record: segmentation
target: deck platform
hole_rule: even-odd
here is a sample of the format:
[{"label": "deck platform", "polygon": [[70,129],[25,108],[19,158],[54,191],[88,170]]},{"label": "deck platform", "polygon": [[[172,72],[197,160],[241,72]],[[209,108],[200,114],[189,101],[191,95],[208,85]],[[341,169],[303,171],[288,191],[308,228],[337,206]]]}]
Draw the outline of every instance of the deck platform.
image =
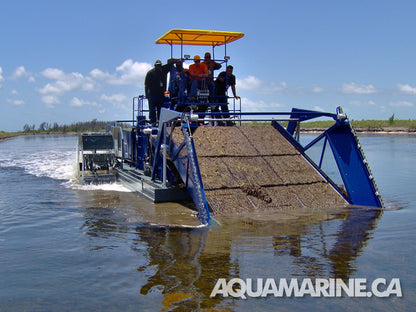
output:
[{"label": "deck platform", "polygon": [[143,174],[139,171],[127,165],[124,165],[123,168],[117,168],[116,170],[118,179],[129,189],[133,191],[141,194],[156,203],[163,202],[167,202],[186,201],[191,199],[186,189],[182,187],[174,186],[164,186],[161,181],[152,181],[151,178]]}]

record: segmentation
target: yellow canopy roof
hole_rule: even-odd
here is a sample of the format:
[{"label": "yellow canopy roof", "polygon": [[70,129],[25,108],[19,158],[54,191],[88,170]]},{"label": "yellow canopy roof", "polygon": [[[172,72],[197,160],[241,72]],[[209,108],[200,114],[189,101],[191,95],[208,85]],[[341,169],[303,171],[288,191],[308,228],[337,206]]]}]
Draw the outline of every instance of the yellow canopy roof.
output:
[{"label": "yellow canopy roof", "polygon": [[193,45],[214,46],[218,46],[229,43],[238,39],[244,36],[244,33],[240,32],[215,31],[207,30],[199,30],[177,29],[172,29],[155,41],[158,44],[181,45]]}]

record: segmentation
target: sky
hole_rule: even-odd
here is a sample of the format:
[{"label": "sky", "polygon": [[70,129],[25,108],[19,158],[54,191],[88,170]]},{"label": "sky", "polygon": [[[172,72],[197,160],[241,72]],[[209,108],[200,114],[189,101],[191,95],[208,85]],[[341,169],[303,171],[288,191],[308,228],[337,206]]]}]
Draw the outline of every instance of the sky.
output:
[{"label": "sky", "polygon": [[[155,44],[155,40],[173,28],[202,29],[243,32],[246,36],[226,46],[237,79],[236,90],[242,101],[243,112],[290,111],[292,107],[332,112],[340,105],[351,120],[388,119],[394,114],[395,119],[416,119],[416,42],[414,38],[416,1],[390,0],[347,0],[319,1],[321,0],[219,1],[214,0],[197,2],[188,1],[92,0],[53,1],[49,0],[1,0],[0,8],[0,131],[21,131],[25,124],[39,126],[42,122],[64,124],[96,119],[102,121],[132,119],[132,97],[144,94],[144,80],[146,73],[159,58],[164,64],[171,55],[170,46]],[[184,54],[203,54],[212,49],[205,47],[184,47]],[[225,53],[221,46],[215,49],[215,58],[222,59]],[[173,56],[180,57],[180,48],[173,47]]]}]

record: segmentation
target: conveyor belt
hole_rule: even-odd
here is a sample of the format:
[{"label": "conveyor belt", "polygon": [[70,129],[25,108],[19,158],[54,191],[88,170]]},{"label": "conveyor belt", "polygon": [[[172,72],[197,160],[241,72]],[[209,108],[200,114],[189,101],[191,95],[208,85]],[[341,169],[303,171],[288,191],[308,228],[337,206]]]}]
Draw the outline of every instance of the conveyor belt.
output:
[{"label": "conveyor belt", "polygon": [[[347,204],[344,199],[280,133],[270,126],[243,126],[241,127],[199,127],[193,135],[194,142],[207,201],[214,215],[269,210],[283,210],[304,208],[317,209],[343,206]],[[178,143],[182,142],[178,136],[174,131],[174,140]]]}]

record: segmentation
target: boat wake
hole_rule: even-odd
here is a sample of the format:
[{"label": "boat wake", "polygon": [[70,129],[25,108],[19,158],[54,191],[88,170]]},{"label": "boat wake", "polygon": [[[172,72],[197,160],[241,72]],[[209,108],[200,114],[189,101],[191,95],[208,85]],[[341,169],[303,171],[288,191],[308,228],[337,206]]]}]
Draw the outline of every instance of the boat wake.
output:
[{"label": "boat wake", "polygon": [[131,192],[130,190],[119,183],[111,183],[95,185],[84,185],[79,182],[76,177],[76,153],[72,150],[67,151],[59,150],[43,150],[29,153],[20,153],[10,152],[6,155],[2,155],[0,159],[0,167],[5,168],[18,168],[23,169],[25,173],[39,177],[45,177],[62,181],[62,185],[69,188],[80,190],[99,190],[125,192]]}]

